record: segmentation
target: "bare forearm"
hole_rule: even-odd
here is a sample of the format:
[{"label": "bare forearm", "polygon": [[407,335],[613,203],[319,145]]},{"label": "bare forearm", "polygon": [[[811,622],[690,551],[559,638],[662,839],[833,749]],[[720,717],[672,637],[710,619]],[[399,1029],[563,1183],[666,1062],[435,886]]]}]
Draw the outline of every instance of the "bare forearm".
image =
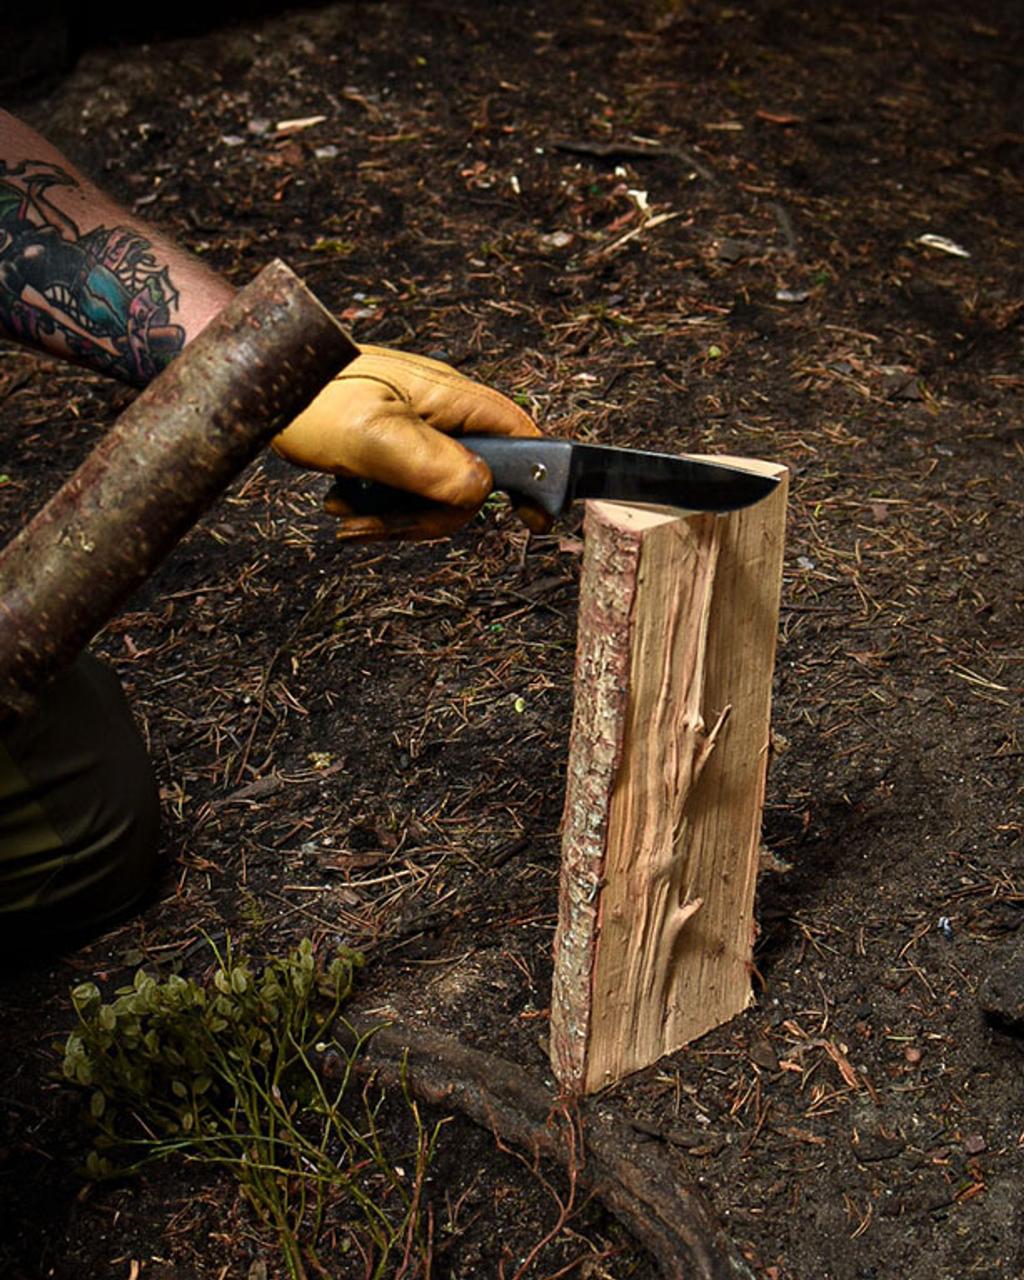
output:
[{"label": "bare forearm", "polygon": [[228,284],[153,229],[129,216],[75,169],[63,155],[22,122],[0,110],[0,334],[139,385],[146,385],[226,304],[234,292]]}]

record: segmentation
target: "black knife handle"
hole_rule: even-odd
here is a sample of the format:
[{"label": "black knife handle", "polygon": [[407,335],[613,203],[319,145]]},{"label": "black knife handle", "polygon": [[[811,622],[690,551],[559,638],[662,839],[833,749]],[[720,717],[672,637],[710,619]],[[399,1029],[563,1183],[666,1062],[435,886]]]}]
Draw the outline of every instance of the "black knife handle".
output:
[{"label": "black knife handle", "polygon": [[[513,501],[526,501],[540,508],[553,517],[559,514],[567,503],[573,445],[568,441],[545,437],[525,438],[498,436],[465,436],[459,438],[461,443],[487,463],[494,477],[494,489],[506,492]],[[336,477],[327,499],[337,498],[346,503],[354,515],[383,515],[399,511],[410,511],[423,504],[423,500],[403,490],[354,477]]]}]

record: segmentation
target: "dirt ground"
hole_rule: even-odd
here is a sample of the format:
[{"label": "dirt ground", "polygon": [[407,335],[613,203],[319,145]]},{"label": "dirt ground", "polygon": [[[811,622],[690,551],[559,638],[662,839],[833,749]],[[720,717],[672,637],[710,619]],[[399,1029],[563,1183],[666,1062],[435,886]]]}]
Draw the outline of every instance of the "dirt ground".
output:
[{"label": "dirt ground", "polygon": [[[1010,988],[1024,898],[1021,400],[1023,51],[1017,6],[1007,0],[804,5],[756,0],[725,4],[400,2],[303,9],[185,34],[134,33],[86,48],[53,92],[18,108],[139,215],[157,220],[238,283],[275,255],[291,263],[362,340],[432,353],[519,396],[550,431],[602,443],[771,457],[793,470],[773,726],[787,745],[771,769],[764,833],[777,865],[759,884],[756,1002],[745,1015],[607,1093],[604,1104],[670,1150],[708,1197],[756,1275],[778,1280],[1024,1277],[1024,1100],[1021,1041],[983,1016],[978,991],[1000,965]],[[83,1192],[74,1167],[88,1145],[76,1102],[53,1077],[73,983],[92,975],[113,989],[138,965],[191,972],[204,963],[201,933],[242,938],[257,955],[307,935],[367,949],[361,1005],[445,1030],[543,1076],[563,778],[571,707],[579,512],[532,542],[498,502],[451,542],[395,549],[339,547],[318,504],[324,485],[268,456],[251,469],[97,643],[118,668],[144,723],[164,793],[166,872],[141,917],[75,953],[0,981],[0,1260],[6,1277],[274,1277],[278,1263],[227,1183],[181,1168]],[[0,523],[11,532],[91,447],[130,397],[116,384],[6,348],[0,366]],[[537,1179],[464,1122],[448,1129],[432,1191],[443,1232],[435,1276],[496,1276],[546,1234],[557,1210]],[[652,1264],[592,1205],[540,1255],[529,1276],[651,1277]],[[278,121],[324,117],[290,133]]]}]

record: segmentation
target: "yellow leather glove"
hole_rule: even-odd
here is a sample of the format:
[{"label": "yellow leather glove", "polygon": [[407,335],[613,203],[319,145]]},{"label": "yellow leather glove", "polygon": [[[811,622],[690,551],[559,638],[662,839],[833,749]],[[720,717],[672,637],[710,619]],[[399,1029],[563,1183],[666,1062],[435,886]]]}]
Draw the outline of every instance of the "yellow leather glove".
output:
[{"label": "yellow leather glove", "polygon": [[[493,489],[489,467],[451,436],[465,433],[532,437],[542,433],[524,411],[499,392],[464,377],[442,362],[407,353],[366,345],[361,352],[272,443],[277,454],[303,468],[381,482],[410,493],[409,508],[381,515],[356,516],[343,501],[328,498],[325,507],[342,518],[338,536],[347,539],[429,538],[447,535],[470,519]],[[518,509],[530,528],[541,529],[550,525],[543,513],[532,508]]]}]

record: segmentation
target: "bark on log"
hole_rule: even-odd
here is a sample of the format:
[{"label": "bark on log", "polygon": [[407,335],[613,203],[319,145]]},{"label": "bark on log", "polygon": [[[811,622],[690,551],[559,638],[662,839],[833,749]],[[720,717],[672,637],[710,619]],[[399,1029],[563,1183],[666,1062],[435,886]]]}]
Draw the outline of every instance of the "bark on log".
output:
[{"label": "bark on log", "polygon": [[53,498],[0,553],[0,719],[31,707],[31,691],[73,658],[272,436],[288,423],[358,351],[335,320],[284,263],[269,264],[136,400]]},{"label": "bark on log", "polygon": [[[356,1063],[360,1072],[372,1069],[386,1086],[400,1086],[404,1078],[415,1097],[430,1104],[458,1111],[505,1142],[531,1154],[563,1164],[581,1189],[591,1191],[653,1257],[664,1280],[753,1280],[751,1271],[717,1219],[701,1190],[685,1180],[671,1151],[652,1141],[638,1141],[635,1132],[596,1102],[578,1102],[556,1095],[516,1064],[462,1044],[435,1031],[358,1020],[348,1028],[361,1036],[374,1029]],[[352,1045],[352,1035],[338,1028],[338,1040]],[[572,1125],[583,1138],[582,1151],[571,1130]]]},{"label": "bark on log", "polygon": [[[786,489],[782,482],[768,499],[742,511],[714,516],[595,502],[587,504],[573,721],[563,824],[563,850],[551,1024],[552,1065],[562,1086],[591,1093],[673,1051],[742,1010],[749,1003],[754,897],[769,732],[770,700],[781,575]],[[748,467],[785,478],[783,467],[739,459]]]}]

